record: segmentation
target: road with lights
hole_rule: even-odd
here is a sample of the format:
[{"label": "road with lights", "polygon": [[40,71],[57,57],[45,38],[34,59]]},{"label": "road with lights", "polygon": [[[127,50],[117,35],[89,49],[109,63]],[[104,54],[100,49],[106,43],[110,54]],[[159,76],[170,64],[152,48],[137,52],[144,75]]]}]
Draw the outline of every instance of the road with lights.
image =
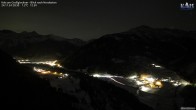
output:
[{"label": "road with lights", "polygon": [[[28,65],[29,63],[32,67],[33,64],[33,70],[39,74],[42,78],[51,79],[56,78],[63,79],[69,76],[69,74],[64,72],[55,71],[55,69],[63,69],[63,66],[60,65],[57,60],[49,61],[33,61],[26,59],[21,59],[23,60],[18,60],[19,63],[22,64]],[[41,65],[47,65],[47,69],[45,66],[45,68],[41,67]]]},{"label": "road with lights", "polygon": [[27,59],[25,60],[19,60],[17,61],[21,64],[35,64],[40,65],[38,64],[48,65],[54,67],[63,68],[58,62],[57,60],[51,61],[31,61]]}]

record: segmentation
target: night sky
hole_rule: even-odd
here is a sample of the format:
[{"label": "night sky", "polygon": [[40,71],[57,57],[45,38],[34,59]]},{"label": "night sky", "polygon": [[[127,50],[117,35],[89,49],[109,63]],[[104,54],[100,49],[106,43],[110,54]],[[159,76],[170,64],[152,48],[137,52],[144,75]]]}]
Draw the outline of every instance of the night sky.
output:
[{"label": "night sky", "polygon": [[[26,31],[36,31],[41,34],[53,34],[68,38],[79,38],[85,40],[101,37],[102,35],[119,32],[126,31],[132,28],[142,25],[147,25],[152,27],[171,28],[175,28],[187,30],[196,30],[196,7],[193,11],[184,11],[180,10],[180,3],[185,3],[186,1],[182,0],[49,0],[52,1],[56,1],[59,3],[56,5],[40,6],[33,8],[32,7],[26,8],[8,8],[0,7],[0,29],[7,29],[12,30],[17,32]],[[195,3],[195,8],[196,6],[196,0],[186,0],[188,2]],[[19,1],[29,1],[27,0],[16,0]],[[13,0],[4,0],[7,1],[15,1]],[[38,1],[40,0],[33,0]]]}]

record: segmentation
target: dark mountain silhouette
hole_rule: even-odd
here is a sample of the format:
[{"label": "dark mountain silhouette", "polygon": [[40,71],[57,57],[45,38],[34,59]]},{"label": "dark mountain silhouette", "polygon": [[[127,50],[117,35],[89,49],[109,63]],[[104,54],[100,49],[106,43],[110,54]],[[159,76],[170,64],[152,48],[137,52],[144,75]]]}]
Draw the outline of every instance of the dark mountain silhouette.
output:
[{"label": "dark mountain silhouette", "polygon": [[85,44],[85,42],[79,39],[68,39],[60,37],[53,35],[40,35],[36,32],[35,31],[31,32],[26,32],[26,31],[19,33],[14,32],[9,30],[1,30],[0,33],[0,49],[1,49],[14,56],[22,57],[27,58],[37,58],[35,59],[42,58],[49,58],[54,59],[59,58],[63,58],[70,54],[81,46]]},{"label": "dark mountain silhouette", "polygon": [[196,47],[196,33],[192,31],[185,31],[174,29],[158,28],[153,28],[146,26],[141,26],[136,28],[135,28],[125,32],[106,35],[89,43],[89,44],[85,45],[68,58],[66,60],[64,63],[67,67],[76,69],[77,68],[87,68],[93,71],[101,71],[115,73],[128,73],[131,71],[140,71],[144,70],[146,65],[155,62],[175,71],[179,72],[180,75],[192,81],[194,81],[196,77],[196,53],[195,55]]},{"label": "dark mountain silhouette", "polygon": [[[1,108],[12,109],[10,108],[21,109],[49,109],[60,110],[64,109],[71,110],[81,110],[86,103],[84,100],[79,99],[76,97],[62,92],[62,90],[57,90],[51,87],[48,81],[43,79],[39,78],[39,76],[33,72],[32,72],[30,68],[20,65],[8,55],[1,51],[0,52],[0,59],[1,67],[0,65],[1,73],[1,90],[0,92]],[[87,108],[84,110],[107,110],[107,108],[112,108],[112,110],[137,110],[139,109],[152,110],[152,109],[138,101],[135,96],[115,86],[91,77],[83,75],[79,75],[76,77],[80,79],[80,90],[71,93],[76,95],[79,91],[87,93],[90,99],[90,106],[93,108]]]}]

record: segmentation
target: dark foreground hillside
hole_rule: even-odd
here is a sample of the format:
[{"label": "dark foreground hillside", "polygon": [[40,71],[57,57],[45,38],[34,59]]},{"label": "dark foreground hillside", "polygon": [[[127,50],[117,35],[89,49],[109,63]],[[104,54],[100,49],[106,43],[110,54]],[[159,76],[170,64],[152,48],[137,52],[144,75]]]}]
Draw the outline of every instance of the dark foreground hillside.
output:
[{"label": "dark foreground hillside", "polygon": [[70,109],[74,109],[71,104],[78,101],[74,97],[58,92],[53,88],[50,87],[49,82],[41,79],[33,72],[29,68],[23,67],[16,63],[11,57],[4,53],[0,52],[1,65],[1,84],[2,84],[1,88],[1,92],[0,99],[2,103],[0,104],[2,108],[5,107],[6,109],[10,109],[14,107],[14,109],[58,109],[63,108]]}]

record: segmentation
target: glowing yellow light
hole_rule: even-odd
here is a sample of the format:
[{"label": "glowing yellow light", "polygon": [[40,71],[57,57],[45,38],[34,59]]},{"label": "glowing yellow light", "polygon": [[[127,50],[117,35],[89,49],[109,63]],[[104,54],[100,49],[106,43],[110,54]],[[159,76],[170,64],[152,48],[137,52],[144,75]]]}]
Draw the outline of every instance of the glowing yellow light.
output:
[{"label": "glowing yellow light", "polygon": [[155,84],[156,87],[157,85],[160,89],[162,86],[162,85],[161,81],[156,81]]},{"label": "glowing yellow light", "polygon": [[149,76],[147,75],[143,75],[145,74],[141,75],[140,80],[147,80],[145,79]]},{"label": "glowing yellow light", "polygon": [[52,73],[56,75],[58,73],[56,72]]},{"label": "glowing yellow light", "polygon": [[50,74],[52,72],[48,71],[43,71],[39,73],[46,74]]},{"label": "glowing yellow light", "polygon": [[151,83],[148,85],[152,88],[155,88],[155,85],[152,83]]}]

